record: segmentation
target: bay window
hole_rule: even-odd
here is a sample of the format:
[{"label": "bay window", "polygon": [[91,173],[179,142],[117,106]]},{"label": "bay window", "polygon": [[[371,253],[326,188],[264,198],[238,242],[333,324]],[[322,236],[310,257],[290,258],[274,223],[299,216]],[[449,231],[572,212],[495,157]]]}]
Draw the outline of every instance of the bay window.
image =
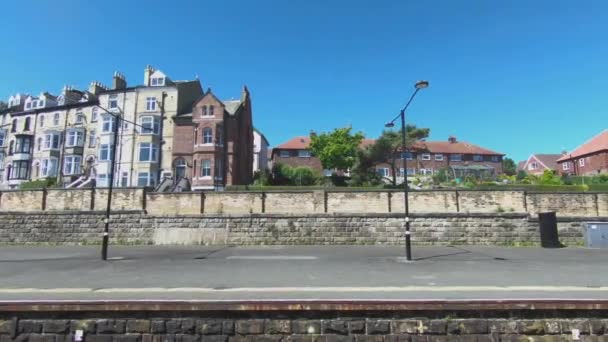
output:
[{"label": "bay window", "polygon": [[110,161],[112,158],[111,152],[111,148],[110,144],[101,144],[99,150],[99,160],[102,161]]},{"label": "bay window", "polygon": [[56,176],[57,170],[57,159],[53,158],[49,158],[51,159],[43,159],[40,164],[40,168],[41,176],[44,177],[52,177]]},{"label": "bay window", "polygon": [[77,156],[75,155],[73,156],[68,156],[64,157],[64,166],[63,171],[64,175],[76,175],[80,174],[81,162],[81,156]]},{"label": "bay window", "polygon": [[201,164],[201,177],[210,177],[211,175],[211,161],[207,159],[205,160],[203,160]]},{"label": "bay window", "polygon": [[142,162],[153,162],[157,161],[158,155],[158,148],[159,147],[154,144],[150,143],[140,143],[139,148],[139,161]]},{"label": "bay window", "polygon": [[15,148],[13,152],[16,153],[23,153],[27,154],[31,153],[31,148],[32,136],[27,136],[21,135],[16,137],[16,141]]},{"label": "bay window", "polygon": [[72,129],[67,131],[67,135],[66,146],[70,147],[74,147],[76,146],[80,147],[84,146],[84,132],[85,131],[81,130]]},{"label": "bay window", "polygon": [[203,144],[212,144],[213,142],[213,136],[212,129],[207,127],[203,129],[202,137],[203,141]]},{"label": "bay window", "polygon": [[29,169],[29,161],[25,160],[18,160],[12,162],[11,170],[9,175],[9,179],[24,180],[28,179]]},{"label": "bay window", "polygon": [[147,172],[139,172],[138,175],[138,179],[137,184],[139,187],[154,186],[155,184],[153,173]]},{"label": "bay window", "polygon": [[60,134],[58,133],[52,132],[54,133],[49,133],[45,134],[44,149],[58,149],[60,144]]},{"label": "bay window", "polygon": [[142,131],[141,134],[159,134],[160,128],[160,118],[157,116],[144,116],[140,118],[140,123],[142,127]]}]

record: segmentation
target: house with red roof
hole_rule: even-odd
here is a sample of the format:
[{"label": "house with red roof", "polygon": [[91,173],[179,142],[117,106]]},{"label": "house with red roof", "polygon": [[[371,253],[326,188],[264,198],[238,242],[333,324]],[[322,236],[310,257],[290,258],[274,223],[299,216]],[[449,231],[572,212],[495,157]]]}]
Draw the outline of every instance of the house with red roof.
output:
[{"label": "house with red roof", "polygon": [[558,173],[559,166],[557,160],[561,158],[563,154],[531,154],[527,160],[519,162],[518,167],[518,171],[524,171],[529,174],[536,175],[542,175],[546,169]]},{"label": "house with red roof", "polygon": [[590,175],[608,172],[608,128],[575,149],[571,152],[565,154],[557,160],[559,172],[563,175]]},{"label": "house with red roof", "polygon": [[[502,161],[504,154],[466,142],[459,142],[455,137],[451,137],[446,141],[421,141],[414,144],[405,155],[407,159],[407,175],[431,175],[443,168],[451,168],[454,174],[461,174],[467,171],[485,172],[494,175],[502,173]],[[272,159],[273,165],[284,164],[294,167],[299,166],[306,166],[328,175],[332,172],[328,170],[323,170],[320,160],[310,153],[310,138],[306,136],[298,136],[272,149]],[[391,167],[387,162],[376,165],[376,171],[384,177],[391,178],[392,174]],[[398,159],[396,168],[397,176],[403,178],[404,170],[401,159]],[[361,143],[362,149],[375,143],[375,139],[364,139]]]}]

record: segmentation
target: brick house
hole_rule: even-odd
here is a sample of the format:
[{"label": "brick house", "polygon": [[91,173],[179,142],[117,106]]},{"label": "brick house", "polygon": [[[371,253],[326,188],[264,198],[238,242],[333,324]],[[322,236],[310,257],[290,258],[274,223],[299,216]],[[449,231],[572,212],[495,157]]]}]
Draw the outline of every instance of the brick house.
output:
[{"label": "brick house", "polygon": [[[321,161],[316,157],[311,154],[310,147],[310,137],[306,136],[298,136],[272,149],[271,158],[272,165],[282,164],[294,167],[308,167],[326,176],[331,176],[333,170],[324,170]],[[363,148],[374,143],[374,139],[364,139],[360,145]]]},{"label": "brick house", "polygon": [[252,183],[253,161],[253,133],[251,99],[248,89],[244,87],[241,98],[237,100],[221,101],[209,90],[193,103],[192,113],[174,116],[174,143],[172,155],[175,178],[185,177],[189,180],[193,190],[215,189],[222,188],[227,185],[243,185]]},{"label": "brick house", "polygon": [[546,169],[547,170],[557,172],[559,167],[557,161],[563,154],[531,154],[527,160],[518,163],[518,171],[524,171],[529,174],[536,175],[542,175]]},{"label": "brick house", "polygon": [[[459,142],[455,137],[451,137],[446,141],[425,141],[417,142],[406,152],[407,170],[407,175],[431,175],[444,168],[450,169],[450,172],[457,175],[466,171],[486,172],[493,175],[502,174],[503,170],[502,163],[504,154],[497,152],[466,142]],[[382,177],[392,178],[390,165],[387,163],[376,164],[376,170]],[[403,163],[401,157],[397,161],[397,178],[398,182],[402,182],[404,173]]]},{"label": "brick house", "polygon": [[608,172],[608,128],[571,152],[565,154],[557,160],[559,173],[562,175],[590,175]]}]

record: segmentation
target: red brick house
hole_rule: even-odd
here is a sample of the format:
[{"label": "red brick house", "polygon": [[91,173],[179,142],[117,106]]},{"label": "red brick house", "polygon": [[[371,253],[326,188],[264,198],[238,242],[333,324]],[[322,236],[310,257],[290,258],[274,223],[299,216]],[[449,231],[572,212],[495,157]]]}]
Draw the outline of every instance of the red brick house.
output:
[{"label": "red brick house", "polygon": [[608,172],[608,128],[592,138],[588,141],[571,152],[564,155],[556,161],[560,165],[558,169],[561,175],[591,175]]},{"label": "red brick house", "polygon": [[524,171],[529,174],[536,175],[542,175],[546,169],[557,173],[559,166],[557,160],[562,157],[562,154],[531,154],[527,160],[521,161],[518,165],[518,171]]},{"label": "red brick house", "polygon": [[193,104],[192,113],[174,116],[174,128],[173,165],[176,179],[182,177],[189,179],[193,190],[215,189],[222,188],[227,185],[244,185],[252,183],[253,155],[253,133],[251,99],[248,89],[244,87],[240,100],[221,101],[209,90]]},{"label": "red brick house", "polygon": [[[497,152],[466,142],[459,142],[455,137],[451,137],[446,141],[425,141],[417,142],[406,152],[407,172],[408,175],[432,175],[441,169],[448,168],[456,177],[468,172],[485,172],[486,174],[497,175],[503,173],[502,161],[505,154]],[[376,171],[384,177],[390,178],[392,177],[390,165],[385,163],[376,166]],[[401,157],[397,161],[397,178],[402,178],[404,174],[404,170]]]},{"label": "red brick house", "polygon": [[[298,167],[303,166],[308,167],[321,173],[329,177],[333,171],[323,169],[321,161],[316,157],[311,154],[310,147],[310,137],[306,136],[298,136],[272,149],[271,159],[273,165],[281,164],[288,165],[292,167]],[[374,139],[364,139],[360,146],[363,148],[374,143]]]}]

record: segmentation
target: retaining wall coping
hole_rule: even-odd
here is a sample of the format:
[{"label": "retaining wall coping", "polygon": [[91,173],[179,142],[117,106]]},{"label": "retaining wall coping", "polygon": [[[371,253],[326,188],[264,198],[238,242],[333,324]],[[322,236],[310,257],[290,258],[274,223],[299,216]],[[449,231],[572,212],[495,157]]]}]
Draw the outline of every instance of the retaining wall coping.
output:
[{"label": "retaining wall coping", "polygon": [[[334,217],[357,218],[404,218],[404,213],[307,213],[303,214],[263,213],[239,214],[215,214],[185,215],[161,215],[147,216],[150,218],[330,218]],[[528,218],[528,213],[414,213],[410,213],[410,217],[415,218],[502,218]]]},{"label": "retaining wall coping", "polygon": [[[558,223],[559,222],[603,222],[608,222],[608,216],[603,216],[601,217],[595,216],[592,217],[578,216],[558,217],[560,216],[556,217]],[[531,216],[529,220],[531,222],[539,222],[539,220],[538,216]]]}]

